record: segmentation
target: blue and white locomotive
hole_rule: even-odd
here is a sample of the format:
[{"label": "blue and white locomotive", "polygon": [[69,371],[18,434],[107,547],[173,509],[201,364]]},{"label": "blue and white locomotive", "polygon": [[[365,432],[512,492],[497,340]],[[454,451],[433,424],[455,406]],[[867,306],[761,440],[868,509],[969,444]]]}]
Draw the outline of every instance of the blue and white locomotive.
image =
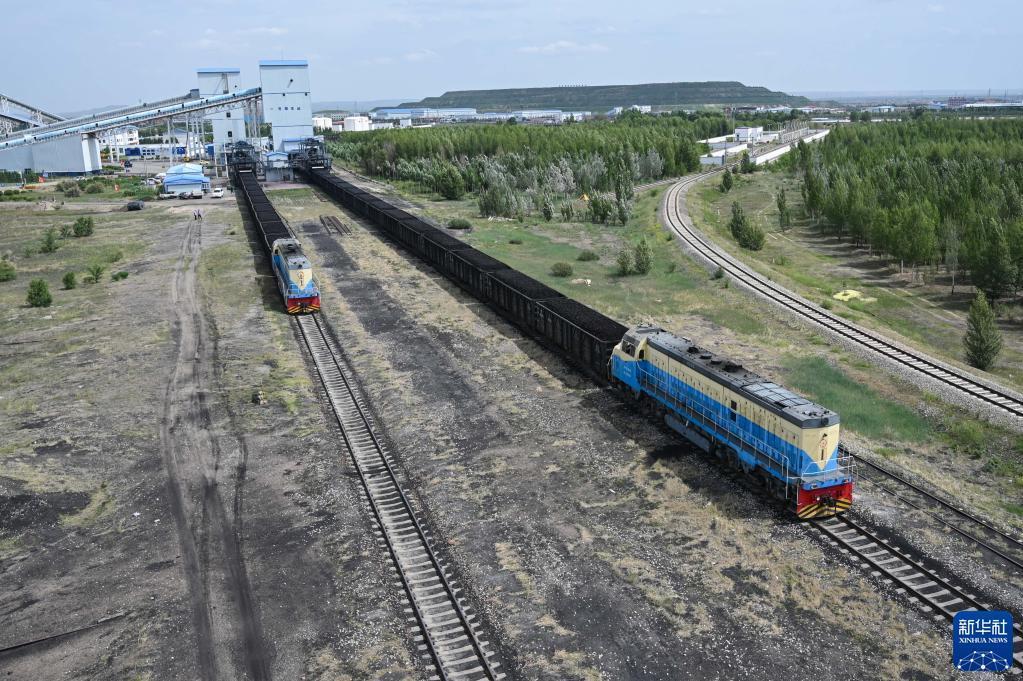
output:
[{"label": "blue and white locomotive", "polygon": [[800,519],[838,514],[851,506],[853,482],[850,460],[839,453],[839,415],[704,349],[657,327],[640,326],[631,328],[611,353],[611,383],[630,393],[664,418],[667,424],[703,450],[725,460],[749,475],[760,478],[775,495],[788,501]]},{"label": "blue and white locomotive", "polygon": [[291,314],[318,312],[320,308],[320,294],[313,278],[311,264],[303,252],[299,241],[292,238],[274,240],[272,247],[272,265],[287,311]]}]

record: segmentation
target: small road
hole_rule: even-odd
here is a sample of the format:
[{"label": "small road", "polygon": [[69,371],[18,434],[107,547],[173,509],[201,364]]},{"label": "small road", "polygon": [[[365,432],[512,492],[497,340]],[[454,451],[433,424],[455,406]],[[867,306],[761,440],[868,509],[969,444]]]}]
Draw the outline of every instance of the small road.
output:
[{"label": "small road", "polygon": [[689,217],[685,201],[688,189],[701,180],[721,171],[717,170],[683,178],[665,192],[662,206],[662,223],[681,239],[685,246],[700,259],[712,267],[719,267],[734,281],[747,289],[835,336],[867,350],[873,355],[941,386],[945,394],[955,394],[1003,414],[1009,415],[1017,426],[1023,426],[1023,396],[1008,389],[918,351],[901,345],[875,332],[848,321],[793,293],[750,268],[715,245],[694,227]]},{"label": "small road", "polygon": [[[227,678],[269,681],[271,677],[268,649],[247,573],[239,527],[241,516],[228,514],[219,489],[225,475],[230,475],[240,488],[244,476],[221,465],[220,446],[212,430],[214,424],[207,397],[210,392],[207,377],[216,359],[207,338],[208,326],[198,287],[197,271],[201,249],[201,222],[188,221],[179,258],[171,284],[171,299],[175,315],[172,332],[177,351],[174,367],[166,387],[161,424],[161,449],[166,475],[166,487],[180,545],[185,584],[188,591],[199,678],[208,681]],[[237,488],[234,509],[240,512]]]}]

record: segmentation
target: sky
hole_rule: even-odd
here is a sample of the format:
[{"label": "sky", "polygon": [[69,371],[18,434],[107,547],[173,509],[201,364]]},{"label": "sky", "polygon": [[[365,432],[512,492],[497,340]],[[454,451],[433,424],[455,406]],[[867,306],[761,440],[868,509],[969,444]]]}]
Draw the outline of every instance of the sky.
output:
[{"label": "sky", "polygon": [[745,0],[629,2],[597,0],[303,0],[296,2],[217,0],[172,3],[113,0],[54,0],[41,4],[5,0],[0,22],[5,58],[0,61],[0,93],[58,112],[160,99],[183,94],[196,85],[197,67],[239,67],[244,88],[257,85],[259,59],[308,58],[313,100],[417,99],[449,90],[683,81],[734,80],[788,92],[1021,90],[1019,45],[1023,32],[1023,4],[1016,0],[788,0],[776,3]]}]

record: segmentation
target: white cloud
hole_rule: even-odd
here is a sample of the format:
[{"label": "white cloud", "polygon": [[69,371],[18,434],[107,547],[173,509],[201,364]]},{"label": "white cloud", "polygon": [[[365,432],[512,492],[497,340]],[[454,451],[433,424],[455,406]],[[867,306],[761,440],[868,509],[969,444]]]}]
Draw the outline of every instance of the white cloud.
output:
[{"label": "white cloud", "polygon": [[438,56],[437,53],[429,49],[424,49],[406,53],[403,55],[403,59],[408,62],[423,62],[434,58]]},{"label": "white cloud", "polygon": [[253,28],[239,29],[233,32],[239,35],[264,36],[278,36],[288,34],[288,29],[277,27],[251,27]]},{"label": "white cloud", "polygon": [[566,40],[560,40],[540,46],[525,46],[518,49],[519,52],[530,54],[576,54],[583,53],[608,52],[607,46],[599,43],[592,43],[582,44]]}]

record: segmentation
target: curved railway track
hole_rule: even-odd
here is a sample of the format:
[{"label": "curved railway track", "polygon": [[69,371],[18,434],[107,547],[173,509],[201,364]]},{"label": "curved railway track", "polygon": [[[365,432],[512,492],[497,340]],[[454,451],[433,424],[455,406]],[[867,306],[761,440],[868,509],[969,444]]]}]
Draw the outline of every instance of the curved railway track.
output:
[{"label": "curved railway track", "polygon": [[679,210],[679,202],[685,189],[718,170],[688,178],[673,185],[665,194],[663,212],[668,226],[692,250],[703,259],[720,268],[733,279],[795,314],[896,363],[967,396],[999,408],[1016,417],[1023,417],[1023,400],[1000,388],[983,383],[966,372],[942,364],[937,360],[922,353],[901,347],[879,335],[833,314],[780,286],[734,258],[713,244],[688,223]]},{"label": "curved railway track", "polygon": [[436,669],[435,679],[446,681],[493,681],[506,676],[496,671],[500,664],[484,640],[470,608],[434,550],[428,533],[398,480],[391,458],[377,437],[360,391],[352,380],[341,353],[316,315],[296,317],[299,330],[312,357],[319,377],[340,427],[345,444],[360,478],[364,492],[378,527],[380,538],[390,557],[410,606],[407,610],[420,633],[416,638],[418,650]]},{"label": "curved railway track", "polygon": [[[870,570],[873,575],[887,580],[925,612],[932,615],[936,620],[951,622],[955,614],[962,611],[991,609],[989,605],[982,602],[974,595],[940,576],[845,515],[841,515],[818,521],[811,521],[811,525],[821,532],[829,542],[853,558],[864,568]],[[1018,674],[1023,667],[1023,629],[1017,621],[1014,625],[1013,673]]]}]

